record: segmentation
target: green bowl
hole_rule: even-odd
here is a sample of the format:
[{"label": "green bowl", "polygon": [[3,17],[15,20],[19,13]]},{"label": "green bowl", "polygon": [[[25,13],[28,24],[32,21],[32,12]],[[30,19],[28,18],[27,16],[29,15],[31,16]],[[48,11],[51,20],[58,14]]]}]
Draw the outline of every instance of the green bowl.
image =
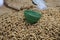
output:
[{"label": "green bowl", "polygon": [[25,10],[24,13],[26,20],[28,23],[33,24],[37,22],[41,17],[41,14],[32,10]]}]

